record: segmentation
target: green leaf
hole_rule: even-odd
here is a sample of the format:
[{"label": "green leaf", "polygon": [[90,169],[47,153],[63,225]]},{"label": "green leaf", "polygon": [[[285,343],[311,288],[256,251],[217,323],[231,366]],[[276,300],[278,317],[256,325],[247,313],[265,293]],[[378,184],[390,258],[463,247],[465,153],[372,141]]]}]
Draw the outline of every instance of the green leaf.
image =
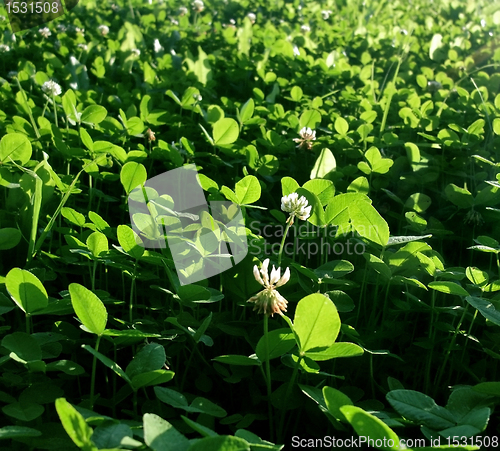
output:
[{"label": "green leaf", "polygon": [[138,259],[143,255],[145,250],[142,239],[137,235],[133,229],[126,225],[119,225],[117,228],[117,234],[118,240],[121,246],[125,252],[133,258]]},{"label": "green leaf", "polygon": [[201,397],[196,397],[186,411],[191,412],[201,413],[220,418],[227,416],[227,412],[222,408],[209,400]]},{"label": "green leaf", "polygon": [[349,205],[349,213],[353,227],[361,236],[369,240],[382,246],[386,246],[388,242],[390,233],[389,228],[387,223],[372,205],[362,201],[357,201]]},{"label": "green leaf", "polygon": [[101,254],[106,252],[109,250],[107,237],[103,233],[95,231],[87,239],[86,243],[88,248],[91,252],[94,257],[97,258],[101,256]]},{"label": "green leaf", "polygon": [[455,426],[456,424],[454,417],[448,410],[436,404],[433,399],[426,395],[417,391],[409,390],[392,390],[386,396],[388,401],[396,411],[406,418],[417,423],[428,427],[435,430],[436,429],[440,430]]},{"label": "green leaf", "polygon": [[409,160],[410,164],[416,164],[420,162],[420,151],[417,145],[413,143],[409,142],[407,142],[406,144],[405,142],[405,147],[408,160]]},{"label": "green leaf", "polygon": [[197,78],[201,84],[206,85],[208,81],[212,79],[212,71],[207,54],[203,50],[199,45],[198,47],[198,59],[195,61],[193,61],[192,57],[185,60],[188,65],[190,71],[192,71]]},{"label": "green leaf", "polygon": [[188,439],[174,428],[169,422],[154,414],[150,413],[146,413],[143,417],[144,440],[146,444],[155,451],[187,451],[190,447],[190,443]]},{"label": "green leaf", "polygon": [[43,309],[48,306],[48,295],[42,283],[35,275],[28,271],[18,268],[14,268],[6,275],[6,287],[11,297],[14,301],[27,315],[39,310]]},{"label": "green leaf", "polygon": [[69,290],[72,304],[76,314],[84,326],[91,332],[97,335],[102,335],[107,323],[107,312],[105,307],[101,300],[94,293],[83,286],[76,283],[69,284]]},{"label": "green leaf", "polygon": [[439,54],[438,50],[443,46],[442,42],[443,36],[440,34],[434,34],[432,39],[431,42],[429,50],[429,58],[432,60],[438,60],[439,58]]},{"label": "green leaf", "polygon": [[240,355],[223,355],[213,358],[212,360],[222,363],[239,366],[258,366],[262,364],[257,358]]},{"label": "green leaf", "polygon": [[347,121],[343,118],[341,117],[337,117],[334,123],[334,127],[337,132],[341,135],[346,135],[349,129],[349,125]]},{"label": "green leaf", "polygon": [[215,437],[206,437],[199,440],[190,447],[188,451],[251,451],[250,444],[245,440],[241,438],[233,436],[219,436]]},{"label": "green leaf", "polygon": [[135,376],[139,374],[160,369],[164,366],[166,358],[165,350],[164,347],[156,343],[149,343],[142,348],[134,357],[133,359],[127,367],[125,371],[126,373],[131,379]]},{"label": "green leaf", "polygon": [[0,250],[6,250],[11,249],[17,246],[21,240],[22,234],[18,229],[14,228],[2,228],[0,231]]},{"label": "green leaf", "polygon": [[107,115],[107,111],[105,107],[98,105],[88,105],[82,113],[81,120],[82,122],[92,124],[97,124],[101,122],[105,119]]},{"label": "green leaf", "polygon": [[310,179],[321,179],[331,172],[336,170],[336,160],[332,152],[327,148],[321,150],[320,154],[317,159],[310,174]]},{"label": "green leaf", "polygon": [[461,208],[470,208],[474,205],[474,200],[472,195],[467,189],[459,187],[453,184],[448,184],[445,189],[445,193],[449,201],[450,201],[455,205]]},{"label": "green leaf", "polygon": [[261,337],[256,347],[256,354],[260,361],[263,362],[280,357],[292,350],[296,343],[295,342],[294,334],[288,329],[282,329],[272,330],[267,335],[267,341],[265,336]]},{"label": "green leaf", "polygon": [[437,281],[428,283],[428,287],[441,292],[448,294],[463,296],[468,296],[469,294],[463,287],[458,284],[451,281]]},{"label": "green leaf", "polygon": [[377,449],[388,450],[394,450],[396,451],[400,449],[399,442],[399,438],[395,432],[380,419],[358,407],[350,405],[344,405],[339,408],[340,411],[351,425],[359,436],[367,438],[374,441],[381,441],[378,443],[384,443],[391,446],[378,446]]},{"label": "green leaf", "polygon": [[30,160],[32,153],[32,146],[30,141],[24,134],[16,133],[7,133],[0,141],[0,163],[5,164],[11,162],[11,160],[21,165],[25,165]]},{"label": "green leaf", "polygon": [[238,118],[241,124],[245,124],[247,122],[251,119],[254,113],[255,105],[254,101],[251,97],[241,108],[241,110],[239,113]]},{"label": "green leaf", "polygon": [[153,386],[162,384],[168,382],[173,379],[175,374],[173,371],[169,371],[158,369],[159,370],[150,371],[135,375],[131,378],[131,382],[132,388],[136,391],[140,388],[149,386]]},{"label": "green leaf", "polygon": [[86,449],[90,450],[93,446],[91,439],[93,432],[92,428],[88,425],[83,417],[71,404],[67,402],[65,398],[58,398],[55,403],[56,410],[63,426],[66,432],[74,443],[80,448]]},{"label": "green leaf", "polygon": [[226,145],[234,143],[238,138],[239,134],[239,130],[238,123],[234,119],[230,118],[223,118],[215,123],[213,126],[213,136],[214,142],[216,146],[221,145]]},{"label": "green leaf", "polygon": [[305,127],[310,127],[313,131],[321,122],[321,115],[319,111],[315,110],[305,110],[301,115],[299,121],[299,128],[301,129]]},{"label": "green leaf", "polygon": [[500,382],[483,382],[478,384],[477,384],[472,388],[477,392],[492,396],[500,397]]},{"label": "green leaf", "polygon": [[132,190],[138,186],[142,185],[146,182],[147,178],[147,172],[145,168],[142,164],[136,162],[130,161],[124,165],[121,169],[120,174],[120,180],[128,196]]},{"label": "green leaf", "polygon": [[105,423],[105,422],[96,427],[92,435],[92,441],[99,450],[106,450],[111,451],[112,448],[117,449],[123,449],[121,445],[128,447],[138,447],[144,444],[133,439],[133,431],[131,427],[126,424],[120,423]]},{"label": "green leaf", "polygon": [[39,417],[43,414],[45,410],[43,406],[39,404],[27,401],[23,401],[21,402],[17,402],[3,406],[2,409],[3,413],[19,420],[28,422],[33,420]]},{"label": "green leaf", "polygon": [[329,412],[331,413],[333,417],[340,421],[348,422],[347,418],[344,415],[340,410],[341,407],[348,405],[353,405],[353,403],[349,397],[342,392],[338,390],[328,386],[324,386],[322,390],[324,400]]},{"label": "green leaf", "polygon": [[423,212],[429,208],[432,202],[431,198],[425,194],[419,193],[413,193],[407,200],[405,204],[406,208],[412,209],[419,213]]},{"label": "green leaf", "polygon": [[290,194],[296,192],[299,187],[300,189],[300,186],[293,178],[289,177],[283,177],[281,180],[282,192],[282,196],[285,196]]},{"label": "green leaf", "polygon": [[303,90],[299,86],[295,86],[291,89],[291,93],[290,94],[293,101],[298,102],[300,101],[303,95]]},{"label": "green leaf", "polygon": [[34,337],[24,332],[15,332],[5,336],[2,340],[2,346],[16,355],[21,360],[25,362],[37,361],[42,359],[42,354],[40,346]]},{"label": "green leaf", "polygon": [[371,267],[387,281],[391,279],[392,275],[392,272],[390,268],[384,261],[373,255],[368,253],[363,254],[363,256],[368,263],[370,267]]},{"label": "green leaf", "polygon": [[467,302],[475,308],[487,319],[500,327],[500,311],[498,311],[492,303],[485,299],[480,298],[475,296],[468,296],[468,292],[465,298]]},{"label": "green leaf", "polygon": [[70,223],[83,227],[86,222],[85,220],[85,216],[82,214],[71,208],[67,207],[62,207],[61,212],[62,216],[70,222]]},{"label": "green leaf", "polygon": [[83,345],[82,348],[89,352],[93,355],[106,366],[109,368],[126,381],[131,384],[131,380],[119,365],[90,346],[88,345]]},{"label": "green leaf", "polygon": [[323,351],[313,352],[309,351],[305,353],[306,356],[315,361],[323,361],[330,360],[335,358],[348,357],[354,357],[362,355],[364,352],[363,348],[355,344],[342,342],[343,343],[335,343],[331,346]]},{"label": "green leaf", "polygon": [[320,351],[330,347],[335,341],[338,335],[340,328],[340,319],[336,308],[332,301],[322,294],[316,293],[305,297],[298,303],[295,314],[294,323],[294,330],[299,339],[298,347],[301,353],[311,350]]},{"label": "green leaf", "polygon": [[236,183],[235,189],[235,193],[238,199],[238,203],[241,205],[251,204],[255,202],[260,199],[261,193],[261,187],[259,182],[257,178],[251,175],[248,175]]},{"label": "green leaf", "polygon": [[0,440],[5,439],[29,437],[37,437],[43,434],[39,431],[32,428],[21,426],[5,426],[0,429]]},{"label": "green leaf", "polygon": [[335,193],[335,187],[332,181],[323,179],[314,179],[306,182],[303,186],[303,188],[316,195],[323,206],[327,205],[331,201],[333,200]]}]

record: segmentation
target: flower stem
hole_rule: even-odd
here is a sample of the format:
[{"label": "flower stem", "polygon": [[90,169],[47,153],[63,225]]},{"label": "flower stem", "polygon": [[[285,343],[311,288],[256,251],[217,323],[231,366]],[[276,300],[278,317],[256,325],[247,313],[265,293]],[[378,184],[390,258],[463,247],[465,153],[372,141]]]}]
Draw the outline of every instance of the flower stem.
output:
[{"label": "flower stem", "polygon": [[[94,402],[95,381],[96,365],[96,357],[94,354],[93,358],[92,369],[91,377],[90,398],[90,410],[93,410]],[[99,335],[96,342],[95,351],[98,352],[101,336]]]},{"label": "flower stem", "polygon": [[271,382],[270,363],[269,348],[268,325],[268,321],[269,317],[266,313],[264,316],[264,336],[266,351],[266,360],[265,364],[266,368],[266,382],[267,392],[268,410],[270,433],[270,441],[273,442],[274,440],[274,421],[272,409],[271,396]]},{"label": "flower stem", "polygon": [[287,402],[290,395],[291,390],[295,381],[302,358],[300,355],[294,368],[292,376],[289,382],[285,393],[285,397],[283,403],[283,410],[281,414],[280,422],[278,432],[278,442],[283,441],[283,430],[285,421]]},{"label": "flower stem", "polygon": [[281,264],[282,254],[286,237],[291,226],[293,222],[293,216],[291,216],[287,222],[287,224],[280,246],[278,257],[278,266],[282,265]]}]

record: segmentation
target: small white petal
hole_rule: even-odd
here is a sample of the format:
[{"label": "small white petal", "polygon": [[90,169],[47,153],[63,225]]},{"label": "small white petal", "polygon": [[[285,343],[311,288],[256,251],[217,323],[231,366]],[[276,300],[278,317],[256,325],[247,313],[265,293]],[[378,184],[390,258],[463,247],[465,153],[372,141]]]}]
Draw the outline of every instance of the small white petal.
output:
[{"label": "small white petal", "polygon": [[264,286],[264,283],[260,275],[259,270],[256,264],[253,269],[253,273],[256,280],[259,283],[263,286]]},{"label": "small white petal", "polygon": [[280,270],[279,266],[277,270],[274,265],[273,266],[270,277],[270,284],[272,285],[276,283],[280,278],[281,274],[281,268]]},{"label": "small white petal", "polygon": [[278,281],[276,285],[276,287],[279,287],[285,284],[289,281],[290,277],[290,270],[291,269],[287,268],[284,273],[283,275]]}]

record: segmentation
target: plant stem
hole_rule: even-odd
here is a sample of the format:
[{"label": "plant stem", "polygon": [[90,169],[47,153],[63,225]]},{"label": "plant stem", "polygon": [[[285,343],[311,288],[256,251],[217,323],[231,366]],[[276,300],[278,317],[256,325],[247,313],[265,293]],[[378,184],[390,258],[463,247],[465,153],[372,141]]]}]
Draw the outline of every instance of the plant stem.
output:
[{"label": "plant stem", "polygon": [[271,442],[274,442],[274,421],[272,409],[271,396],[271,382],[270,363],[269,348],[268,325],[268,321],[269,317],[266,313],[264,316],[264,336],[266,351],[266,360],[265,364],[266,370],[266,382],[267,394],[268,410],[270,433],[270,438]]},{"label": "plant stem", "polygon": [[301,354],[299,357],[293,371],[292,376],[288,384],[285,394],[283,405],[283,410],[281,415],[279,427],[278,432],[278,442],[281,442],[283,439],[283,431],[286,413],[287,402],[290,395],[291,390],[295,381],[301,361],[303,357]]},{"label": "plant stem", "polygon": [[282,240],[280,246],[278,257],[278,266],[282,265],[281,264],[282,254],[286,237],[291,226],[293,222],[293,215],[289,220],[285,229],[284,236],[283,234]]},{"label": "plant stem", "polygon": [[[91,377],[90,398],[90,410],[93,410],[94,402],[95,381],[96,365],[97,358],[94,354],[93,358],[92,369]],[[98,351],[101,338],[101,337],[100,334],[97,338],[95,349],[97,353]]]}]

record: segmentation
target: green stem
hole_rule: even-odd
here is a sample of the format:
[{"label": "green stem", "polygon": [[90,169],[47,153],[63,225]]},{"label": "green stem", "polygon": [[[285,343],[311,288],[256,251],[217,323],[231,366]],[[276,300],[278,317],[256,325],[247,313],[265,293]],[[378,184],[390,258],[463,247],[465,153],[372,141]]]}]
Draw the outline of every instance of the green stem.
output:
[{"label": "green stem", "polygon": [[[92,370],[91,378],[90,397],[90,410],[93,410],[94,402],[95,381],[96,365],[97,358],[95,354],[93,357]],[[100,334],[97,338],[95,349],[97,353],[98,351],[101,338],[101,337]]]},{"label": "green stem", "polygon": [[265,364],[266,368],[266,382],[267,394],[268,410],[270,433],[270,438],[271,442],[274,442],[274,419],[272,410],[271,395],[271,380],[270,365],[269,346],[268,325],[268,321],[269,317],[266,313],[264,316],[264,336],[266,351],[266,360]]},{"label": "green stem", "polygon": [[283,405],[283,410],[281,414],[280,422],[278,432],[278,442],[283,442],[283,430],[285,421],[286,413],[287,402],[290,395],[291,390],[295,381],[301,361],[304,356],[300,355],[294,368],[292,376],[288,384],[285,394]]},{"label": "green stem", "polygon": [[447,362],[452,349],[456,341],[456,338],[459,330],[466,315],[468,310],[469,304],[467,303],[465,307],[462,315],[456,328],[455,329],[453,337],[448,348],[439,372],[435,380],[435,388],[437,389],[441,381]]},{"label": "green stem", "polygon": [[293,223],[293,216],[291,216],[288,221],[280,246],[278,257],[278,268],[281,264],[282,254],[286,237],[290,228]]},{"label": "green stem", "polygon": [[54,110],[55,122],[56,127],[58,127],[57,109],[56,106],[55,97],[53,93],[52,95],[52,98]]}]

